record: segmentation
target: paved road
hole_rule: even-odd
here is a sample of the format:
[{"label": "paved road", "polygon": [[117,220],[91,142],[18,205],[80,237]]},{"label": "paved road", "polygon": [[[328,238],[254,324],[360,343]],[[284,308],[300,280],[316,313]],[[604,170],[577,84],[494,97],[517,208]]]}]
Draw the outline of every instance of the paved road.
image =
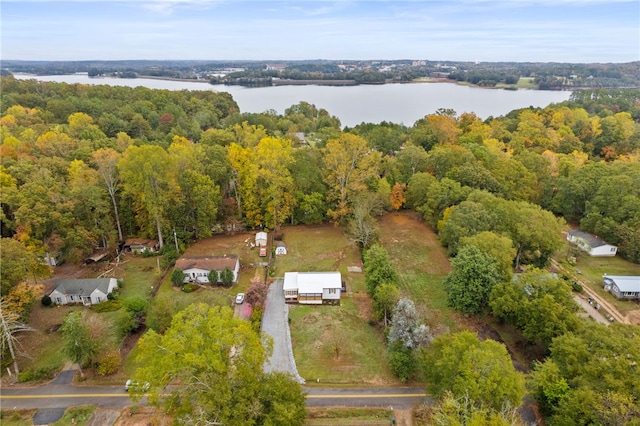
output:
[{"label": "paved road", "polygon": [[265,305],[262,321],[262,331],[271,336],[273,340],[273,352],[271,356],[264,364],[264,372],[270,372],[275,371],[287,373],[294,377],[300,383],[305,383],[305,380],[299,376],[293,355],[288,318],[289,306],[284,302],[283,279],[277,279],[270,286]]},{"label": "paved road", "polygon": [[[134,404],[121,386],[99,387],[90,387],[67,385],[56,385],[52,384],[34,388],[1,388],[0,405],[3,409],[34,409],[52,411],[61,409],[60,414],[66,407],[92,404],[101,408],[120,409]],[[385,407],[411,408],[418,402],[431,400],[425,395],[424,388],[328,388],[305,387],[308,406]]]}]

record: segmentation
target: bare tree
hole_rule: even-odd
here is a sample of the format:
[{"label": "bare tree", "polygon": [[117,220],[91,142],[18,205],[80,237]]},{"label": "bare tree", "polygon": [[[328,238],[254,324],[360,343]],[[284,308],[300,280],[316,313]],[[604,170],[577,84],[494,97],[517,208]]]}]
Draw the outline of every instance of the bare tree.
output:
[{"label": "bare tree", "polygon": [[20,316],[15,312],[8,309],[7,304],[3,298],[0,298],[0,327],[1,353],[5,353],[7,349],[13,361],[13,366],[16,377],[19,373],[16,355],[19,344],[16,336],[19,332],[26,331],[34,331],[29,325],[20,322]]}]

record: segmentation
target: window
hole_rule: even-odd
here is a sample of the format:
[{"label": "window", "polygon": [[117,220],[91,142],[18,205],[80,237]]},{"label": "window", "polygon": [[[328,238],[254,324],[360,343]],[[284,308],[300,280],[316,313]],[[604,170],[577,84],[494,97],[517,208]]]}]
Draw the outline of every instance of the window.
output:
[{"label": "window", "polygon": [[330,288],[328,293],[331,294],[336,294],[336,289],[334,288]]},{"label": "window", "polygon": [[56,297],[56,303],[59,304],[63,301],[61,299],[60,297]]},{"label": "window", "polygon": [[615,246],[614,248],[613,246],[610,250],[610,252],[615,252],[616,250]]}]

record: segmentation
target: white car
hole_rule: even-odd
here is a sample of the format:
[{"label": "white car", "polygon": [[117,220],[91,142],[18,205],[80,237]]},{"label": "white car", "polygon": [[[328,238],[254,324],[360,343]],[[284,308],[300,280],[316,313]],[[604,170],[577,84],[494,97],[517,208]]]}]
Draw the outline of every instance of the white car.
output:
[{"label": "white car", "polygon": [[245,294],[243,293],[238,293],[236,297],[235,302],[237,304],[242,304],[244,302]]}]

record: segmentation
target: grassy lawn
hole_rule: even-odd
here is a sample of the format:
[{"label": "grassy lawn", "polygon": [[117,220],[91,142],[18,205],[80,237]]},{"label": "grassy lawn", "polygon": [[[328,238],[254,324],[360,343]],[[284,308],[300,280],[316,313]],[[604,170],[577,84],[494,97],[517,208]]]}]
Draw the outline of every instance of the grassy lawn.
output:
[{"label": "grassy lawn", "polygon": [[2,410],[0,413],[0,423],[4,426],[33,426],[33,417],[38,410],[32,409],[30,410]]},{"label": "grassy lawn", "polygon": [[537,89],[538,85],[534,83],[534,77],[520,77],[519,81],[515,84],[508,84],[500,83],[496,85],[496,88],[501,88],[522,89]]},{"label": "grassy lawn", "polygon": [[348,272],[348,266],[362,267],[360,252],[357,246],[345,236],[342,228],[331,225],[308,227],[297,226],[281,228],[278,233],[283,235],[283,240],[287,246],[287,255],[277,257],[273,268],[275,276],[283,276],[285,272],[340,271],[348,289],[347,295],[343,295],[341,306],[315,306],[291,305],[289,317],[294,354],[300,375],[312,383],[344,383],[367,384],[396,382],[387,365],[383,337],[378,329],[369,325],[371,305],[370,299],[365,295],[364,276],[361,272]]},{"label": "grassy lawn", "polygon": [[387,250],[400,276],[399,286],[403,295],[414,301],[423,318],[436,334],[450,330],[456,331],[461,323],[459,314],[447,306],[447,295],[442,283],[444,279],[450,270],[450,265],[445,248],[441,246],[437,236],[430,227],[421,220],[418,214],[407,211],[387,214],[379,219],[380,239],[383,245]]},{"label": "grassy lawn", "polygon": [[389,425],[393,413],[390,409],[376,408],[307,408],[307,418],[304,424],[308,426],[319,425],[359,425],[363,426],[384,425]]},{"label": "grassy lawn", "polygon": [[387,366],[384,338],[376,327],[368,325],[367,319],[360,315],[360,309],[352,298],[344,298],[340,306],[291,306],[289,314],[293,348],[298,370],[301,376],[306,378],[308,384],[371,384],[398,383]]}]

